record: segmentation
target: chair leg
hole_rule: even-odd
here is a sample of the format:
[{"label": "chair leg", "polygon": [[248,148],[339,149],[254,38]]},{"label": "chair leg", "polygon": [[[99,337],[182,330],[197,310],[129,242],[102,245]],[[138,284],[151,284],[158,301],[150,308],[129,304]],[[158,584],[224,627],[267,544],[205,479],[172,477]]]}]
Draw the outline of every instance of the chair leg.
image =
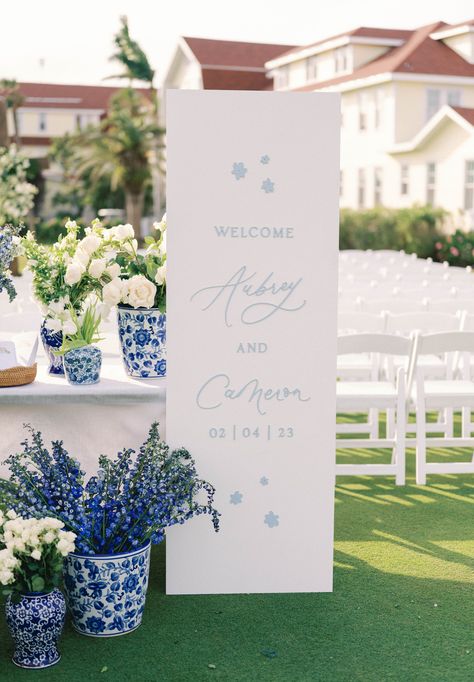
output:
[{"label": "chair leg", "polygon": [[370,438],[378,439],[379,435],[379,413],[377,409],[371,408],[369,411],[368,416],[370,427]]},{"label": "chair leg", "polygon": [[419,485],[425,485],[426,483],[426,414],[424,405],[418,397],[416,413],[417,426],[416,449],[416,483]]},{"label": "chair leg", "polygon": [[471,410],[467,407],[462,407],[462,438],[471,438]]},{"label": "chair leg", "polygon": [[395,443],[392,458],[395,454],[396,474],[396,485],[405,485],[406,467],[406,411],[404,389],[404,385],[401,391],[399,387],[399,393],[397,401]]},{"label": "chair leg", "polygon": [[395,413],[393,409],[389,408],[386,412],[386,437],[391,439],[395,437]]},{"label": "chair leg", "polygon": [[444,412],[445,424],[445,437],[449,438],[453,438],[453,408],[445,408]]}]

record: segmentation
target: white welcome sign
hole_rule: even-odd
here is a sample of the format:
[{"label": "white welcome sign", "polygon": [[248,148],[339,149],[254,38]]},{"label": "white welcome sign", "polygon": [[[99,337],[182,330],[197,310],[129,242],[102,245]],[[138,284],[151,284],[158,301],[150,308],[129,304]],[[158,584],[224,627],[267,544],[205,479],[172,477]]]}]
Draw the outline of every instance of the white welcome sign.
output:
[{"label": "white welcome sign", "polygon": [[216,486],[216,505],[222,514],[220,532],[215,535],[209,517],[202,516],[183,526],[173,527],[167,535],[167,593],[325,592],[332,589],[337,267],[338,240],[339,100],[336,94],[206,91],[169,91],[167,98],[168,324],[167,439],[172,446],[186,446],[195,458],[199,474]]}]

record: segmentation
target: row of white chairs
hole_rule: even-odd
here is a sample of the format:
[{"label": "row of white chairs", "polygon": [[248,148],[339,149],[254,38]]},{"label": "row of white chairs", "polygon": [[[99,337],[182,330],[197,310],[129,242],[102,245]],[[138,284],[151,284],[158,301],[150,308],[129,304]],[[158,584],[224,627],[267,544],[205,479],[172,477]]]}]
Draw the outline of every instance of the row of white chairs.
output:
[{"label": "row of white chairs", "polygon": [[[358,380],[338,380],[337,385],[337,413],[368,413],[368,422],[354,424],[337,423],[337,435],[336,447],[345,449],[392,448],[391,462],[387,464],[337,464],[336,475],[394,475],[397,485],[405,484],[405,453],[410,425],[416,437],[408,441],[416,449],[416,482],[422,485],[426,483],[427,474],[474,473],[474,461],[429,463],[426,454],[429,447],[474,447],[474,425],[471,419],[471,410],[474,406],[474,383],[471,378],[471,355],[474,351],[474,331],[448,331],[431,334],[414,333],[410,338],[401,335],[382,333],[347,334],[338,337],[338,357],[357,354],[368,355],[378,359],[370,375]],[[438,378],[429,378],[421,362],[422,358],[432,357],[443,358],[446,371]],[[462,437],[453,437],[452,416],[455,409],[460,409],[462,416]],[[387,412],[386,437],[379,437],[379,412]],[[428,410],[445,415],[435,423],[426,421]],[[416,424],[409,425],[408,416],[410,411],[416,412]],[[369,435],[364,438],[347,438],[348,435]],[[427,433],[441,433],[441,436],[428,436]]]},{"label": "row of white chairs", "polygon": [[429,296],[423,297],[414,297],[401,297],[385,298],[379,297],[370,299],[362,297],[358,297],[352,300],[348,299],[340,299],[338,302],[338,309],[340,313],[349,313],[362,312],[378,314],[384,311],[395,313],[425,312],[456,313],[466,311],[471,314],[474,314],[474,295],[470,298],[443,298],[439,297],[433,298]]}]

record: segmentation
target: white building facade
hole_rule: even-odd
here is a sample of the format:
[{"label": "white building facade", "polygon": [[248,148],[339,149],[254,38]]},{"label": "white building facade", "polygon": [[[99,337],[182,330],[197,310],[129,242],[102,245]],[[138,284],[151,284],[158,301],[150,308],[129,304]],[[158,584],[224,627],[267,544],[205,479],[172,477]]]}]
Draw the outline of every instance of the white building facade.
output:
[{"label": "white building facade", "polygon": [[420,204],[438,205],[451,213],[457,226],[474,228],[474,21],[453,27],[440,22],[411,31],[363,27],[307,47],[295,48],[266,63],[267,70],[277,90],[316,91],[337,91],[341,93],[342,120],[341,141],[341,206],[364,209],[380,205],[397,208]]}]

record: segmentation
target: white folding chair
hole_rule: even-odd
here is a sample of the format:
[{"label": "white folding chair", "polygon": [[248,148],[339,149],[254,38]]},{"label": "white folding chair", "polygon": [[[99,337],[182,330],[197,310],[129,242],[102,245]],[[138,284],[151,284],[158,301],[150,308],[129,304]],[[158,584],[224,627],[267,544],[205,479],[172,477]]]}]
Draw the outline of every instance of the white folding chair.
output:
[{"label": "white folding chair", "polygon": [[455,313],[459,311],[466,311],[472,314],[474,313],[474,298],[463,299],[456,297],[451,298],[446,298],[442,299],[430,298],[428,308],[431,311],[450,313]]},{"label": "white folding chair", "polygon": [[[410,363],[408,378],[408,395],[416,410],[417,435],[416,440],[416,482],[425,485],[427,474],[474,473],[474,461],[441,463],[427,462],[426,451],[428,447],[474,447],[474,439],[471,434],[474,426],[471,422],[471,410],[474,406],[474,383],[470,378],[470,354],[474,352],[474,332],[459,331],[422,335],[416,334],[414,338],[414,349]],[[462,436],[427,437],[427,431],[437,432],[433,425],[427,423],[428,410],[440,411],[446,408],[455,409],[461,408],[462,416]],[[447,379],[428,380],[422,371],[417,371],[419,358],[424,355],[434,355],[447,354],[449,363],[454,366],[457,356],[459,359],[460,378],[456,378],[453,370]]]},{"label": "white folding chair", "polygon": [[381,333],[385,331],[385,317],[384,313],[374,314],[375,313],[355,312],[346,312],[344,311],[339,313],[338,318],[338,334],[359,333],[369,332],[374,333]]},{"label": "white folding chair", "polygon": [[362,299],[361,298],[359,306],[361,311],[375,313],[386,311],[394,313],[398,313],[419,312],[427,309],[427,299],[417,298],[412,298],[414,299],[393,297],[394,298]]},{"label": "white folding chair", "polygon": [[[394,435],[383,438],[379,437],[378,430],[368,438],[336,438],[336,448],[352,449],[367,448],[392,448],[392,456],[390,464],[337,464],[336,475],[395,475],[397,485],[403,485],[405,480],[406,395],[405,388],[405,371],[399,367],[395,381],[375,379],[368,381],[338,381],[336,386],[337,396],[337,413],[357,413],[394,409],[396,413],[396,426]],[[359,353],[385,356],[408,356],[411,350],[412,341],[400,336],[381,334],[352,334],[338,337],[338,356]],[[364,424],[337,424],[336,433],[342,435],[371,432],[368,422]]]}]

